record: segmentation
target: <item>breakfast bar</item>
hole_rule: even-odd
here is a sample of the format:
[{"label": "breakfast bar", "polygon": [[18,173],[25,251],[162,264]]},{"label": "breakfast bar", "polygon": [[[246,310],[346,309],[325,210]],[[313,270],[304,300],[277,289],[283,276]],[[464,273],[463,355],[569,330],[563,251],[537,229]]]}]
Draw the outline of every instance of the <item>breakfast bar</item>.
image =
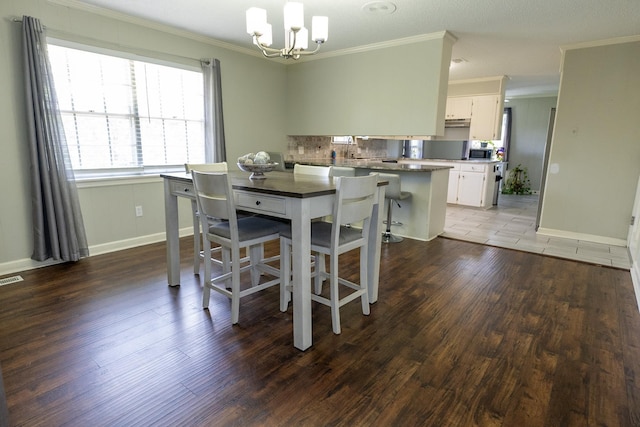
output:
[{"label": "breakfast bar", "polygon": [[393,233],[401,236],[418,240],[430,241],[443,233],[445,224],[449,175],[452,165],[442,164],[438,165],[408,164],[395,161],[364,159],[344,159],[340,160],[314,160],[298,161],[296,163],[326,166],[354,167],[357,176],[366,175],[373,172],[399,174],[401,181],[402,190],[411,193],[411,197],[401,201],[401,208],[393,208],[393,219],[403,224],[393,227]]}]

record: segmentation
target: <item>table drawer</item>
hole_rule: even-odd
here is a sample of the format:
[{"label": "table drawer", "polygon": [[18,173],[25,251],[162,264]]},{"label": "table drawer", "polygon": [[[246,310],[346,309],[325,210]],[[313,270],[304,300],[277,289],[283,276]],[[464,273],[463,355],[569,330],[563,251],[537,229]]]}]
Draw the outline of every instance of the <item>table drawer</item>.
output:
[{"label": "table drawer", "polygon": [[171,193],[173,194],[185,196],[191,198],[195,198],[195,193],[193,184],[188,182],[181,182],[171,181],[170,184]]},{"label": "table drawer", "polygon": [[488,165],[482,164],[461,164],[461,168],[460,166],[461,171],[466,172],[483,172],[483,174],[486,170],[486,166]]},{"label": "table drawer", "polygon": [[240,191],[236,191],[236,209],[248,209],[252,211],[259,211],[267,213],[274,213],[284,215],[287,213],[286,205],[286,199],[281,197],[255,194],[256,193],[248,193]]}]

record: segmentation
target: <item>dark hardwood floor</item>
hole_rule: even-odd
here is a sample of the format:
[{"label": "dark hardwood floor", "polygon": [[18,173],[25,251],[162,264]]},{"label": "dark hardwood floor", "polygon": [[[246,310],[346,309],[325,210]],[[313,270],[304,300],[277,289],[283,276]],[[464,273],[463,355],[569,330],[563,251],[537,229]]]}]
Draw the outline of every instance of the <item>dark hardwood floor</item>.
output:
[{"label": "dark hardwood floor", "polygon": [[[164,244],[156,244],[22,273],[25,281],[0,287],[0,357],[11,425],[30,426],[375,426],[640,426],[640,320],[629,272],[521,252],[440,238],[428,243],[409,240],[383,247],[379,301],[371,307],[371,316],[363,316],[357,300],[342,308],[342,335],[332,334],[329,307],[313,304],[313,347],[303,353],[292,346],[292,314],[279,312],[277,287],[242,300],[239,325],[230,326],[230,300],[213,292],[209,312],[201,308],[201,281],[192,274],[190,238],[182,241],[182,285],[174,289],[166,285]],[[346,275],[357,275],[356,255],[340,258]]]}]

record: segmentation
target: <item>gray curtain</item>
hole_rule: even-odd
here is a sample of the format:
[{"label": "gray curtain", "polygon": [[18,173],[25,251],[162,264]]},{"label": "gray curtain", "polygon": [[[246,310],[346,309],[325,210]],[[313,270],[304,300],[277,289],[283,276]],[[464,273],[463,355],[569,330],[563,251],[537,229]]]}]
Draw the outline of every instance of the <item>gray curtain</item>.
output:
[{"label": "gray curtain", "polygon": [[205,146],[205,158],[206,162],[219,162],[226,161],[226,152],[222,100],[222,91],[220,65],[219,59],[203,59],[201,62],[204,80]]},{"label": "gray curtain", "polygon": [[45,30],[38,19],[25,16],[23,20],[23,45],[25,70],[28,137],[30,156],[30,165],[34,247],[32,259],[42,261],[51,258],[55,260],[76,261],[89,255],[87,241],[73,172],[68,152],[48,57]]}]

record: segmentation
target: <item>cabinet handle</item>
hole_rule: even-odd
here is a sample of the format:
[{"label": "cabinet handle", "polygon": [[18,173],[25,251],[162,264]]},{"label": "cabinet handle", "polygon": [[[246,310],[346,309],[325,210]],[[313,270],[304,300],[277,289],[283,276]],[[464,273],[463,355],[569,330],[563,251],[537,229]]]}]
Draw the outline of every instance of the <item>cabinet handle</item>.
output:
[{"label": "cabinet handle", "polygon": [[185,188],[184,191],[185,192],[190,192],[190,189],[189,188]]},{"label": "cabinet handle", "polygon": [[256,206],[259,206],[261,203],[261,201],[256,201]]}]

